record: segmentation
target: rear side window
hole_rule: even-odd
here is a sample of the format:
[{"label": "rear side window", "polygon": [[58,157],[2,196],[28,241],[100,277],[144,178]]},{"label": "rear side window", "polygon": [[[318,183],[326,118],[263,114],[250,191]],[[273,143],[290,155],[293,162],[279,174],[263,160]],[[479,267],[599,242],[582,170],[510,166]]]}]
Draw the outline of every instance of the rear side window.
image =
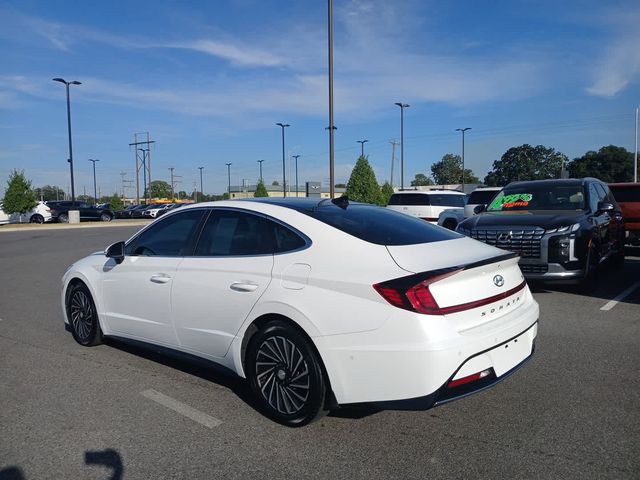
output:
[{"label": "rear side window", "polygon": [[432,194],[428,195],[431,205],[436,206],[465,207],[465,195],[443,194]]},{"label": "rear side window", "polygon": [[470,194],[468,200],[468,204],[474,205],[477,204],[485,204],[485,205],[489,204],[496,195],[499,192],[495,190],[491,191],[477,190]]},{"label": "rear side window", "polygon": [[403,193],[399,194],[393,194],[390,199],[388,205],[411,205],[426,206],[430,205],[429,195],[425,194],[413,193]]},{"label": "rear side window", "polygon": [[312,210],[299,210],[303,213],[355,237],[368,242],[381,245],[408,245],[429,243],[460,238],[459,234],[430,224],[420,219],[389,209],[363,204],[351,203],[344,209],[329,203]]},{"label": "rear side window", "polygon": [[640,186],[627,187],[613,186],[609,187],[615,198],[617,202],[640,202]]},{"label": "rear side window", "polygon": [[267,220],[268,223],[273,232],[275,248],[274,247],[275,253],[283,253],[300,249],[306,246],[307,242],[299,235],[283,225]]},{"label": "rear side window", "polygon": [[125,247],[125,255],[142,256],[163,256],[170,257],[191,255],[196,233],[204,212],[202,209],[195,209],[178,214],[169,216],[151,226],[136,237]]},{"label": "rear side window", "polygon": [[206,222],[195,252],[195,256],[235,256],[273,254],[273,242],[268,230],[266,222],[263,217],[240,211],[224,210],[213,210]]}]

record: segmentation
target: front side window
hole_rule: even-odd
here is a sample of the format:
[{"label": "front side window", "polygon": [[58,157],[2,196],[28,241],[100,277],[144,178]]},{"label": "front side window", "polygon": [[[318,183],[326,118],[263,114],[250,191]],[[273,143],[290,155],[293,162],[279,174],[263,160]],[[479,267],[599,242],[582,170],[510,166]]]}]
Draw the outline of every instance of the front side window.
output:
[{"label": "front side window", "polygon": [[430,194],[429,198],[431,205],[436,206],[459,207],[465,207],[465,195],[445,194]]},{"label": "front side window", "polygon": [[241,211],[225,210],[213,210],[206,222],[201,235],[195,252],[195,256],[237,256],[269,254],[273,253],[273,238],[269,233],[265,219],[260,216]]},{"label": "front side window", "polygon": [[162,256],[173,257],[190,255],[192,251],[196,233],[205,210],[199,209],[193,209],[169,216],[154,224],[128,243],[125,249],[125,254],[131,256]]},{"label": "front side window", "polygon": [[531,183],[519,185],[512,187],[507,187],[496,196],[492,201],[487,210],[492,211],[533,210],[580,210],[584,209],[586,204],[585,199],[584,189],[582,185],[563,184],[553,185],[539,185]]},{"label": "front side window", "polygon": [[423,206],[430,205],[429,195],[425,194],[415,193],[401,193],[397,194],[393,194],[390,199],[388,205],[414,205]]},{"label": "front side window", "polygon": [[469,195],[468,204],[474,205],[477,204],[487,205],[495,197],[498,192],[494,190],[476,190]]}]

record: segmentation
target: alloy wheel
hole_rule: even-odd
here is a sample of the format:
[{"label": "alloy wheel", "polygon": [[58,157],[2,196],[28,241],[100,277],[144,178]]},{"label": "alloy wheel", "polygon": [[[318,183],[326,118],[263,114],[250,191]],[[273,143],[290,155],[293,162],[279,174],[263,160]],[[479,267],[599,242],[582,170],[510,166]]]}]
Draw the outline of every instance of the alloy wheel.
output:
[{"label": "alloy wheel", "polygon": [[76,290],[73,294],[70,303],[70,317],[73,328],[80,340],[86,341],[90,337],[94,319],[94,309],[91,301],[85,292],[81,290]]},{"label": "alloy wheel", "polygon": [[302,352],[293,342],[282,336],[272,336],[265,339],[260,346],[256,355],[255,366],[256,380],[262,396],[271,408],[284,415],[292,415],[301,411],[306,404],[309,397],[311,387],[309,366]]}]

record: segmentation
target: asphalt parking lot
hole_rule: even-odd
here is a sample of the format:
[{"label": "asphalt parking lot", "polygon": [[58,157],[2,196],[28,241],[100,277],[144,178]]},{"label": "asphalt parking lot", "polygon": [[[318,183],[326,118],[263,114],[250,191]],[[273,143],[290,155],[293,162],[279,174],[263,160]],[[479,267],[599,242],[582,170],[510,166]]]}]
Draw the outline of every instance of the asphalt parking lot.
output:
[{"label": "asphalt parking lot", "polygon": [[533,287],[541,312],[536,354],[526,367],[491,390],[424,412],[375,411],[363,409],[339,411],[305,428],[291,429],[274,424],[253,409],[241,382],[215,370],[161,357],[153,352],[112,341],[94,348],[81,348],[63,328],[60,300],[60,277],[73,260],[130,236],[138,227],[112,225],[108,228],[0,231],[0,479],[77,478],[364,478],[369,479],[442,478],[640,478],[640,289],[627,290],[640,281],[640,252],[630,250],[624,268],[606,271],[596,292],[586,297],[569,288]]}]

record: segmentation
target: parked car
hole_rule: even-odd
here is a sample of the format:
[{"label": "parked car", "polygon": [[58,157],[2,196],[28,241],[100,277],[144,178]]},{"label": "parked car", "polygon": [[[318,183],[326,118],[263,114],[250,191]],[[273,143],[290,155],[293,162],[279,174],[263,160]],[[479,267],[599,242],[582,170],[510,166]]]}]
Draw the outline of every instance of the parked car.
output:
[{"label": "parked car", "polygon": [[63,276],[61,298],[65,321],[76,341],[85,346],[97,345],[105,335],[158,345],[219,363],[246,379],[259,405],[268,416],[288,426],[301,426],[317,418],[330,409],[353,403],[374,402],[389,408],[430,408],[494,385],[524,364],[533,354],[539,310],[518,267],[517,256],[391,210],[341,199],[275,198],[200,203],[176,209],[147,226],[126,242],[120,242],[74,263]]},{"label": "parked car", "polygon": [[133,210],[142,207],[139,205],[130,205],[123,208],[125,209],[119,210],[114,212],[115,218],[121,219],[130,218]]},{"label": "parked car", "polygon": [[31,212],[22,215],[18,214],[8,215],[3,210],[3,206],[0,202],[0,225],[10,223],[43,223],[51,221],[52,217],[47,203],[43,201],[39,201],[37,205],[33,208]]},{"label": "parked car", "polygon": [[180,203],[172,203],[174,204],[169,204],[167,208],[159,211],[156,215],[156,218],[161,216],[177,208],[187,205],[188,204]]},{"label": "parked car", "polygon": [[111,210],[98,208],[97,207],[84,202],[62,201],[52,201],[47,203],[53,220],[63,223],[67,223],[69,220],[69,210],[78,210],[81,221],[88,221],[92,220],[97,221],[110,221],[114,218],[114,214]]},{"label": "parked car", "polygon": [[147,205],[142,205],[138,208],[132,210],[131,213],[131,218],[138,219],[144,218],[144,213],[147,209],[151,209],[156,208],[156,206],[151,204]]},{"label": "parked car", "polygon": [[526,278],[534,280],[577,282],[587,287],[593,284],[600,266],[606,260],[624,261],[624,223],[620,208],[606,184],[594,178],[549,180],[510,183],[495,198],[483,213],[467,219],[458,226],[457,231],[470,237],[500,248],[517,253],[520,257],[520,267]]},{"label": "parked car", "polygon": [[387,208],[419,218],[435,224],[438,220],[438,217],[443,210],[453,207],[463,208],[466,202],[467,195],[462,192],[452,190],[433,189],[429,190],[404,190],[394,193],[390,198]]},{"label": "parked car", "polygon": [[157,204],[159,205],[154,205],[154,208],[148,208],[143,211],[143,217],[152,218],[156,218],[160,212],[165,211],[171,206],[174,204]]},{"label": "parked car", "polygon": [[621,209],[625,221],[626,233],[626,242],[635,245],[640,245],[640,183],[611,183],[609,187]]},{"label": "parked car", "polygon": [[500,187],[479,187],[470,194],[464,207],[460,208],[446,209],[442,211],[438,217],[438,225],[442,226],[451,230],[455,230],[458,224],[462,222],[464,219],[474,215],[474,210],[477,205],[487,205],[502,188]]}]

